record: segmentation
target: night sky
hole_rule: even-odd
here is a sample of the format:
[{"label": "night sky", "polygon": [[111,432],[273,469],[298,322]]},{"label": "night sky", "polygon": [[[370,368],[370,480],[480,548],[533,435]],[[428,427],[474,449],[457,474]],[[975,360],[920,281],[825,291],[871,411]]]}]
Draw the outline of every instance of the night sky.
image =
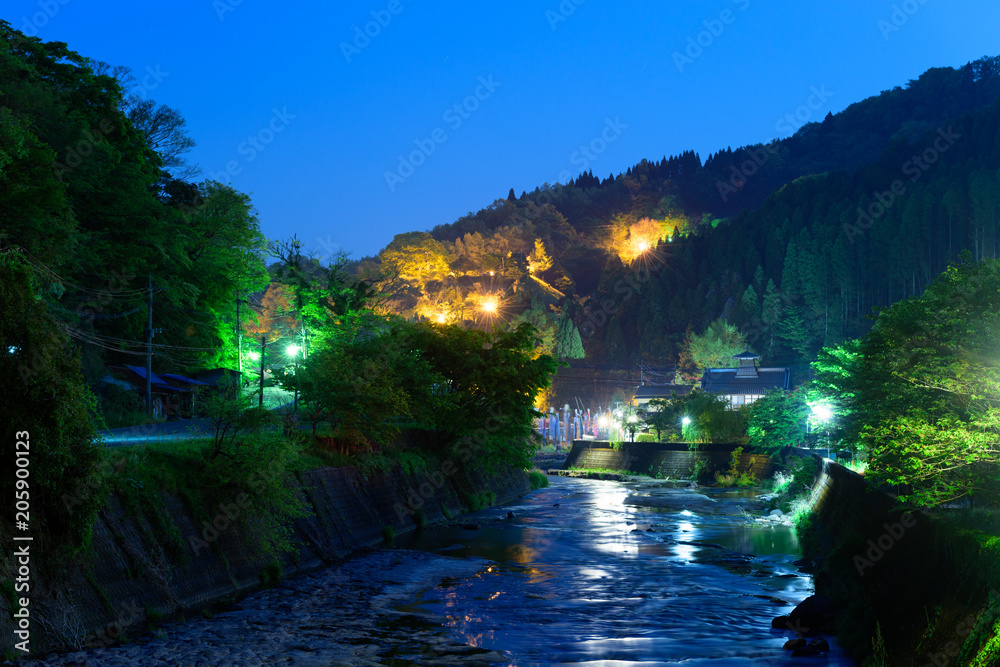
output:
[{"label": "night sky", "polygon": [[377,253],[396,234],[446,224],[507,194],[565,180],[589,168],[601,179],[639,162],[695,149],[703,159],[716,150],[788,136],[795,128],[787,113],[815,120],[939,66],[957,67],[983,56],[1000,54],[997,0],[805,3],[723,0],[696,2],[565,0],[466,3],[399,0],[276,3],[259,0],[185,0],[142,2],[67,0],[5,0],[0,16],[18,29],[50,41],[64,41],[83,55],[132,68],[147,96],[181,111],[198,146],[188,157],[210,177],[251,193],[268,238],[298,237],[320,257],[342,248],[356,258]]}]

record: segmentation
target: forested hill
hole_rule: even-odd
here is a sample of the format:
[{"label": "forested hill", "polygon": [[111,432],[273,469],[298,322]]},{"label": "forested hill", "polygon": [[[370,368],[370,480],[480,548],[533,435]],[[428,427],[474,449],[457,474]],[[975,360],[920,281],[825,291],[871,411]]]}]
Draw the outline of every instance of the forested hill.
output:
[{"label": "forested hill", "polygon": [[[581,332],[587,357],[599,363],[676,363],[687,333],[699,334],[720,317],[736,328],[766,361],[792,363],[809,359],[821,346],[865,333],[872,309],[918,293],[965,249],[975,258],[995,255],[1000,199],[1000,106],[1000,58],[985,58],[958,69],[934,68],[917,79],[800,128],[793,136],[769,144],[719,151],[703,163],[693,151],[656,162],[643,161],[619,176],[601,179],[588,172],[565,185],[545,186],[517,197],[513,191],[482,210],[422,234],[401,235],[380,255],[381,263],[401,270],[413,290],[394,304],[399,312],[411,316],[465,318],[485,292],[504,294],[507,321],[528,320],[548,332],[547,343],[562,356],[572,357],[573,339],[567,319]],[[439,270],[408,271],[402,256],[437,257]],[[651,268],[649,280],[635,281],[641,267]]]}]

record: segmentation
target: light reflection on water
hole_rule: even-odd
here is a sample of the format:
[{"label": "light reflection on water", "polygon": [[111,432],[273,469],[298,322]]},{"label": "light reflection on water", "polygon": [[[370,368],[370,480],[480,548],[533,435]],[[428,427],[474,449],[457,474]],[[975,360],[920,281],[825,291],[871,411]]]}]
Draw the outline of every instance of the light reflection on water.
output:
[{"label": "light reflection on water", "polygon": [[[515,518],[473,531],[454,528],[427,530],[406,546],[455,556],[473,556],[498,562],[474,577],[427,589],[401,611],[443,616],[453,636],[473,646],[506,651],[513,665],[650,665],[683,663],[687,665],[798,665],[780,648],[790,635],[769,629],[772,617],[786,613],[812,592],[812,581],[791,564],[800,554],[792,529],[782,526],[750,526],[740,518],[683,509],[626,505],[625,499],[636,490],[627,484],[552,477],[552,487],[537,491],[518,503],[480,513],[501,518],[513,510]],[[813,665],[853,665],[848,659],[833,657],[809,660]],[[643,494],[656,496],[657,489],[643,489]],[[754,555],[742,557],[732,551]]]}]

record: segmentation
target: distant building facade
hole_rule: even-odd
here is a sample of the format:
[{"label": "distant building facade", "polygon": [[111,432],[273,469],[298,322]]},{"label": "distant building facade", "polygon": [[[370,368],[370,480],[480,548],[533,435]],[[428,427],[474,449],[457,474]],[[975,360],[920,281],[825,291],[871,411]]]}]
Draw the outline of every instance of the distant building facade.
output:
[{"label": "distant building facade", "polygon": [[701,381],[700,389],[727,398],[732,409],[738,409],[744,405],[751,404],[768,393],[780,389],[791,390],[791,369],[786,367],[758,368],[757,361],[761,357],[749,351],[733,356],[739,363],[738,368],[706,369]]},{"label": "distant building facade", "polygon": [[688,394],[694,389],[694,385],[679,385],[675,384],[661,385],[644,385],[638,386],[630,402],[632,405],[641,410],[649,410],[648,404],[651,400],[660,399],[664,399],[668,400],[676,396],[683,396]]}]

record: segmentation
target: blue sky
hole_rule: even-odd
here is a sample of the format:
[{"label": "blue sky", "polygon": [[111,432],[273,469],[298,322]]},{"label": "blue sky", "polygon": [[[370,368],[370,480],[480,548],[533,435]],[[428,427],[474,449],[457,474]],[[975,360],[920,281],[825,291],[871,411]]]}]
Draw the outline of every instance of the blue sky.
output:
[{"label": "blue sky", "polygon": [[867,0],[814,3],[714,0],[696,2],[565,0],[466,3],[413,0],[305,1],[280,5],[262,0],[185,0],[136,2],[69,0],[5,0],[0,16],[25,32],[60,42],[87,56],[132,68],[151,98],[180,110],[198,147],[187,157],[210,176],[251,194],[268,238],[298,237],[318,256],[344,249],[356,258],[377,253],[396,234],[451,222],[502,197],[590,169],[602,178],[639,162],[694,149],[704,158],[713,151],[788,136],[783,117],[809,102],[814,88],[825,93],[814,118],[915,78],[932,66],[961,66],[984,55],[1000,55],[1000,6],[995,0],[890,2]]}]

